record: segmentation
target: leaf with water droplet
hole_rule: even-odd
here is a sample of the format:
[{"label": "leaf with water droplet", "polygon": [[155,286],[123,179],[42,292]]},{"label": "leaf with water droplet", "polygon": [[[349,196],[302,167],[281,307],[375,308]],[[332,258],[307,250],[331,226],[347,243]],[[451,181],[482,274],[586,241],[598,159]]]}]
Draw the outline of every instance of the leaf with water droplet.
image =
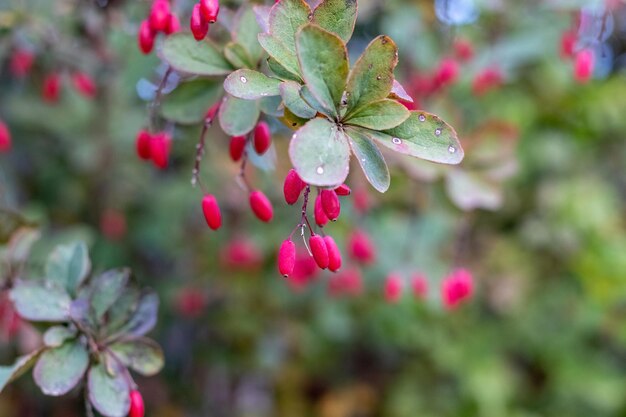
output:
[{"label": "leaf with water droplet", "polygon": [[325,119],[317,118],[311,120],[303,127],[296,132],[290,143],[289,152],[292,163],[302,180],[312,185],[329,187],[339,185],[345,180],[349,171],[350,150],[347,137],[337,126]]},{"label": "leaf with water droplet", "polygon": [[356,21],[357,15],[357,0],[324,0],[314,9],[313,14],[312,22],[318,25],[324,29],[337,35],[345,42],[349,41],[352,35]]},{"label": "leaf with water droplet", "polygon": [[300,91],[302,86],[299,83],[291,81],[285,81],[280,86],[280,93],[285,106],[295,115],[303,119],[309,119],[313,117],[317,114],[317,111],[307,104],[301,96]]},{"label": "leaf with water droplet", "polygon": [[224,82],[224,89],[230,94],[235,97],[247,100],[253,100],[269,96],[275,96],[280,94],[279,88],[281,81],[277,79],[269,77],[262,73],[254,70],[246,69],[240,69],[230,74]]},{"label": "leaf with water droplet", "polygon": [[394,100],[388,99],[384,99],[367,104],[361,107],[346,117],[344,121],[346,124],[364,127],[375,130],[383,130],[392,128],[397,126],[404,122],[409,117],[410,113],[403,105]]},{"label": "leaf with water droplet", "polygon": [[210,76],[228,74],[234,69],[223,56],[217,47],[208,39],[200,42],[196,41],[191,34],[179,32],[166,37],[161,52],[163,59],[172,67],[178,71],[183,73]]},{"label": "leaf with water droplet", "polygon": [[350,146],[362,169],[367,179],[374,188],[380,192],[385,192],[389,188],[390,182],[390,174],[386,163],[379,149],[371,139],[358,130],[351,128],[347,128],[346,132],[350,139]]},{"label": "leaf with water droplet", "polygon": [[218,116],[221,128],[224,132],[231,136],[239,136],[244,135],[251,131],[257,123],[260,113],[259,104],[258,100],[246,100],[237,98],[228,94],[224,98],[219,110]]}]

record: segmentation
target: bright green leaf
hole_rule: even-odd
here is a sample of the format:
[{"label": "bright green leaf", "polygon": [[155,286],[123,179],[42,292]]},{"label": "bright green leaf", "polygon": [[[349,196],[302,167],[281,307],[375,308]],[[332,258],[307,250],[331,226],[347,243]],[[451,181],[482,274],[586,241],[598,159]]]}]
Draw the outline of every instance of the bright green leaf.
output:
[{"label": "bright green leaf", "polygon": [[350,146],[366,177],[373,187],[380,192],[385,192],[389,188],[390,182],[390,174],[386,163],[380,151],[371,139],[358,130],[349,128],[345,131],[350,139]]},{"label": "bright green leaf", "polygon": [[0,366],[0,394],[9,383],[18,378],[32,367],[43,351],[42,349],[39,349],[26,355],[18,357],[11,366]]},{"label": "bright green leaf", "polygon": [[113,366],[114,375],[110,375],[107,371],[104,361],[102,361],[97,365],[91,367],[88,376],[88,392],[90,401],[97,411],[107,417],[124,417],[128,414],[130,407],[130,402],[129,398],[130,388],[125,375],[126,370],[114,360],[108,360],[109,366]]},{"label": "bright green leaf", "polygon": [[394,128],[404,122],[410,116],[410,112],[401,104],[395,100],[383,99],[366,105],[361,107],[345,119],[345,123],[368,128],[374,130],[382,130]]},{"label": "bright green leaf", "polygon": [[43,336],[43,341],[45,346],[51,348],[55,348],[60,346],[67,340],[72,338],[76,336],[76,329],[65,326],[54,326],[47,329]]},{"label": "bright green leaf", "polygon": [[312,22],[315,23],[324,29],[337,35],[346,43],[350,40],[355,26],[357,15],[357,0],[324,0],[316,7],[313,13],[313,18]]},{"label": "bright green leaf", "polygon": [[297,51],[301,74],[312,94],[320,103],[334,115],[337,115],[346,83],[349,67],[345,45],[340,38],[316,25],[309,24],[301,28],[297,35]]},{"label": "bright green leaf", "polygon": [[275,96],[280,94],[279,88],[281,81],[275,78],[271,78],[260,72],[254,70],[244,69],[240,69],[230,74],[224,82],[224,89],[230,94],[235,97],[247,100],[253,100],[270,96]]},{"label": "bright green leaf", "polygon": [[97,321],[101,318],[118,299],[121,295],[126,287],[130,276],[130,270],[127,268],[122,268],[107,271],[95,278],[91,284],[90,295],[91,306],[95,315]]},{"label": "bright green leaf", "polygon": [[263,51],[258,42],[258,34],[261,30],[257,22],[255,13],[251,6],[247,4],[243,4],[238,10],[234,18],[233,24],[232,39],[242,46],[252,60],[253,68],[263,54]]},{"label": "bright green leaf", "polygon": [[195,124],[205,119],[207,110],[218,100],[223,92],[221,81],[208,79],[198,79],[188,82],[182,83],[172,92],[163,98],[161,108],[161,114],[164,118],[177,123],[186,124]]},{"label": "bright green leaf", "polygon": [[285,81],[280,86],[280,94],[286,107],[295,115],[301,118],[308,119],[314,117],[317,113],[317,111],[307,104],[302,98],[300,94],[301,86],[299,83],[291,81]]},{"label": "bright green leaf", "polygon": [[292,56],[296,51],[295,42],[296,33],[299,27],[309,22],[309,17],[311,10],[307,3],[303,0],[281,0],[272,7],[269,17],[269,24],[270,34],[283,43]]},{"label": "bright green leaf", "polygon": [[388,37],[383,35],[376,38],[371,42],[351,70],[346,89],[348,104],[348,113],[365,105],[372,102],[384,99],[389,95],[393,85],[394,80],[394,76],[393,72],[398,62],[398,54],[397,47],[393,41]]},{"label": "bright green leaf", "polygon": [[230,63],[233,67],[238,68],[251,68],[257,66],[252,64],[252,60],[247,52],[244,47],[239,44],[235,42],[228,42],[224,47],[224,56]]},{"label": "bright green leaf", "polygon": [[319,186],[335,186],[341,184],[348,175],[349,169],[350,150],[347,137],[336,125],[323,118],[317,118],[311,120],[293,135],[289,149],[289,154],[293,165],[302,179],[309,184]]},{"label": "bright green leaf", "polygon": [[128,367],[145,376],[151,376],[157,374],[162,368],[164,364],[164,358],[162,350],[157,343],[150,339],[146,338],[137,338],[139,339],[126,340],[118,342],[110,346],[112,352]]},{"label": "bright green leaf", "polygon": [[54,285],[45,286],[31,281],[18,281],[10,293],[10,297],[19,315],[26,320],[48,322],[61,322],[69,319],[71,299],[65,290]]},{"label": "bright green leaf", "polygon": [[89,355],[87,350],[83,344],[78,341],[68,342],[57,348],[47,350],[40,357],[33,371],[33,376],[36,383],[40,388],[44,394],[52,396],[60,396],[65,394],[77,385],[83,376],[89,364]]},{"label": "bright green leaf", "polygon": [[69,294],[74,294],[77,289],[87,276],[91,268],[91,264],[87,248],[85,244],[81,242],[67,245],[63,245],[57,246],[49,256],[45,266],[45,272],[46,280],[66,289]]},{"label": "bright green leaf", "polygon": [[224,98],[219,110],[218,114],[220,125],[225,133],[231,136],[238,136],[246,134],[252,130],[257,123],[260,112],[258,100],[246,100],[237,98],[227,94]]},{"label": "bright green leaf", "polygon": [[191,34],[181,32],[166,37],[161,52],[163,59],[172,67],[178,71],[185,73],[208,76],[223,75],[230,73],[233,69],[231,65],[226,60],[215,45],[208,39],[199,42],[195,40]]},{"label": "bright green leaf", "polygon": [[283,68],[290,73],[297,77],[299,77],[300,72],[296,55],[288,50],[286,46],[278,39],[270,34],[260,33],[258,36],[258,41],[265,51]]}]

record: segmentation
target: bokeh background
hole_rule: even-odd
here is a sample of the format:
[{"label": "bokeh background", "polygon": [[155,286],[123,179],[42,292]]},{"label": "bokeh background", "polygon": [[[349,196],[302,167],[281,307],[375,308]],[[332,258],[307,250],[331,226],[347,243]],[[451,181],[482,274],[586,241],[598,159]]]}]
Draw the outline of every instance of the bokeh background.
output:
[{"label": "bokeh background", "polygon": [[[391,189],[383,196],[371,189],[357,168],[347,180],[355,194],[343,200],[341,219],[327,227],[344,251],[351,232],[365,230],[376,246],[376,262],[365,267],[345,256],[344,270],[363,278],[361,288],[338,292],[333,274],[301,272],[302,280],[284,280],[275,269],[276,248],[299,221],[299,210],[282,202],[282,179],[290,167],[286,152],[290,131],[273,119],[274,150],[248,171],[252,181],[272,198],[276,212],[272,224],[262,224],[250,213],[246,195],[234,180],[239,168],[228,159],[228,140],[216,125],[209,132],[207,153],[202,163],[202,180],[221,200],[226,223],[217,233],[206,228],[200,206],[201,192],[190,184],[200,126],[155,122],[175,136],[169,169],[160,171],[135,156],[135,133],[146,125],[150,98],[165,69],[156,54],[142,56],[136,44],[136,31],[150,6],[148,1],[0,0],[0,117],[12,131],[13,149],[0,155],[0,207],[19,213],[42,230],[26,270],[36,276],[54,244],[80,239],[89,243],[95,270],[124,265],[132,267],[136,281],[157,290],[161,299],[158,328],[152,333],[165,349],[166,366],[159,376],[137,380],[147,402],[147,416],[286,417],[461,417],[626,416],[626,47],[626,3],[622,1],[514,0],[359,0],[360,14],[349,52],[356,57],[376,34],[390,35],[401,49],[397,76],[423,109],[438,114],[457,129],[467,157],[459,167],[448,167],[386,154],[392,173]],[[0,396],[0,416],[84,416],[80,391],[60,399],[43,397],[27,374]],[[0,358],[4,364],[38,344],[37,331],[26,323],[11,327],[5,299],[1,312]],[[457,266],[473,272],[475,296],[457,309],[445,309],[440,296],[440,281]],[[582,83],[575,75],[576,57],[563,56],[562,37],[568,31],[575,33],[574,55],[584,48],[594,51],[593,79]],[[207,98],[176,97],[175,82],[167,88],[174,111],[204,113]],[[70,74],[78,70],[92,75],[99,91],[87,99],[72,87]],[[42,99],[42,81],[53,70],[61,75],[60,101],[51,104]],[[384,280],[393,271],[405,280],[401,301],[392,304],[384,298]],[[433,87],[429,82],[445,59],[454,59],[458,72],[452,83]],[[17,49],[32,52],[36,61],[29,73],[17,76],[9,63]],[[416,272],[426,277],[430,286],[425,299],[413,295],[409,279]],[[476,78],[488,68],[498,72],[497,82],[485,91],[476,88]],[[176,0],[174,6],[186,31],[192,1]],[[471,42],[473,57],[459,58],[458,41]],[[238,4],[224,1],[223,9]]]}]

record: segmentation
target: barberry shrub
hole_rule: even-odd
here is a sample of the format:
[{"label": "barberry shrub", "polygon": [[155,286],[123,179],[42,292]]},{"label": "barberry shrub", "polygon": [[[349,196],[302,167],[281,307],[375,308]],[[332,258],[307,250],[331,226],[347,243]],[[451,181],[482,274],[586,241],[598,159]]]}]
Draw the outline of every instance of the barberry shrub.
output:
[{"label": "barberry shrub", "polygon": [[10,299],[21,318],[39,325],[43,331],[43,345],[38,349],[17,359],[12,366],[0,366],[0,392],[9,383],[33,367],[33,379],[44,394],[52,396],[62,396],[82,384],[88,399],[87,406],[108,417],[123,417],[130,414],[138,416],[143,414],[143,403],[129,370],[148,377],[159,372],[164,362],[162,350],[157,343],[144,336],[157,324],[158,296],[152,290],[140,290],[130,283],[131,271],[125,267],[90,275],[91,263],[86,245],[78,243],[57,247],[50,255],[45,265],[43,279],[17,278],[11,281]]}]

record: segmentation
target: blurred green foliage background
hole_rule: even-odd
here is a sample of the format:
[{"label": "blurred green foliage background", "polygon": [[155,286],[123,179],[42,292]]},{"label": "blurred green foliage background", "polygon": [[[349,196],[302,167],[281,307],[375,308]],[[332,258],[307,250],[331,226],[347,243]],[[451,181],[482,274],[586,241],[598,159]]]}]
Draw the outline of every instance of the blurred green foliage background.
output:
[{"label": "blurred green foliage background", "polygon": [[[82,239],[89,243],[96,271],[127,264],[140,284],[155,288],[161,297],[160,324],[154,335],[166,351],[166,369],[157,377],[138,380],[151,417],[187,416],[454,417],[626,416],[626,145],[626,86],[624,71],[626,44],[626,2],[615,1],[614,29],[608,40],[615,59],[584,86],[574,81],[572,63],[559,57],[560,34],[571,26],[581,1],[481,1],[477,19],[468,25],[446,26],[435,15],[433,1],[359,0],[360,14],[350,53],[356,57],[376,34],[390,34],[401,50],[396,77],[408,86],[415,75],[433,71],[459,38],[471,39],[477,56],[460,66],[459,79],[453,85],[420,101],[421,108],[438,114],[455,127],[466,150],[466,160],[458,167],[445,167],[385,154],[392,170],[392,187],[384,196],[368,190],[373,207],[365,216],[354,210],[351,198],[344,199],[341,219],[327,228],[343,249],[349,232],[357,227],[367,230],[377,246],[377,263],[362,269],[365,289],[360,296],[331,297],[327,289],[330,273],[320,273],[308,287],[296,291],[276,271],[274,253],[299,220],[299,210],[282,202],[282,179],[290,167],[286,152],[290,131],[272,120],[277,157],[274,171],[250,169],[251,179],[275,202],[275,221],[262,225],[249,211],[246,195],[235,183],[238,167],[228,159],[228,138],[213,126],[202,168],[202,181],[220,198],[227,224],[218,233],[208,230],[201,215],[201,192],[189,184],[200,125],[175,126],[172,163],[166,171],[158,171],[135,157],[134,134],[146,124],[147,104],[138,97],[138,80],[158,81],[158,57],[140,55],[134,36],[149,6],[149,2],[113,1],[102,8],[92,1],[0,0],[0,117],[10,127],[15,143],[10,153],[0,155],[0,203],[39,225],[42,232],[26,271],[36,277],[47,254],[56,243]],[[78,392],[63,399],[44,398],[27,375],[0,397],[0,416],[82,416],[82,399]],[[65,77],[61,101],[54,106],[43,102],[40,94],[43,76],[52,69],[80,69],[95,76],[100,94],[91,101],[75,93]],[[476,281],[476,298],[453,312],[441,306],[438,283],[455,265],[471,269]],[[384,277],[391,272],[425,274],[431,286],[426,300],[415,299],[408,286],[399,304],[386,303],[383,296]],[[19,43],[36,49],[36,63],[30,76],[16,80],[7,69],[9,53]],[[0,342],[0,357],[5,364],[38,342],[32,328],[25,326],[13,337]],[[503,85],[481,96],[472,95],[472,80],[479,71],[496,65],[503,73]],[[227,261],[230,242],[248,239],[260,258],[234,265]],[[182,305],[190,292],[201,295],[201,311],[191,314]],[[370,187],[355,168],[348,182],[354,190]],[[186,17],[192,2],[179,0],[175,7]]]}]

